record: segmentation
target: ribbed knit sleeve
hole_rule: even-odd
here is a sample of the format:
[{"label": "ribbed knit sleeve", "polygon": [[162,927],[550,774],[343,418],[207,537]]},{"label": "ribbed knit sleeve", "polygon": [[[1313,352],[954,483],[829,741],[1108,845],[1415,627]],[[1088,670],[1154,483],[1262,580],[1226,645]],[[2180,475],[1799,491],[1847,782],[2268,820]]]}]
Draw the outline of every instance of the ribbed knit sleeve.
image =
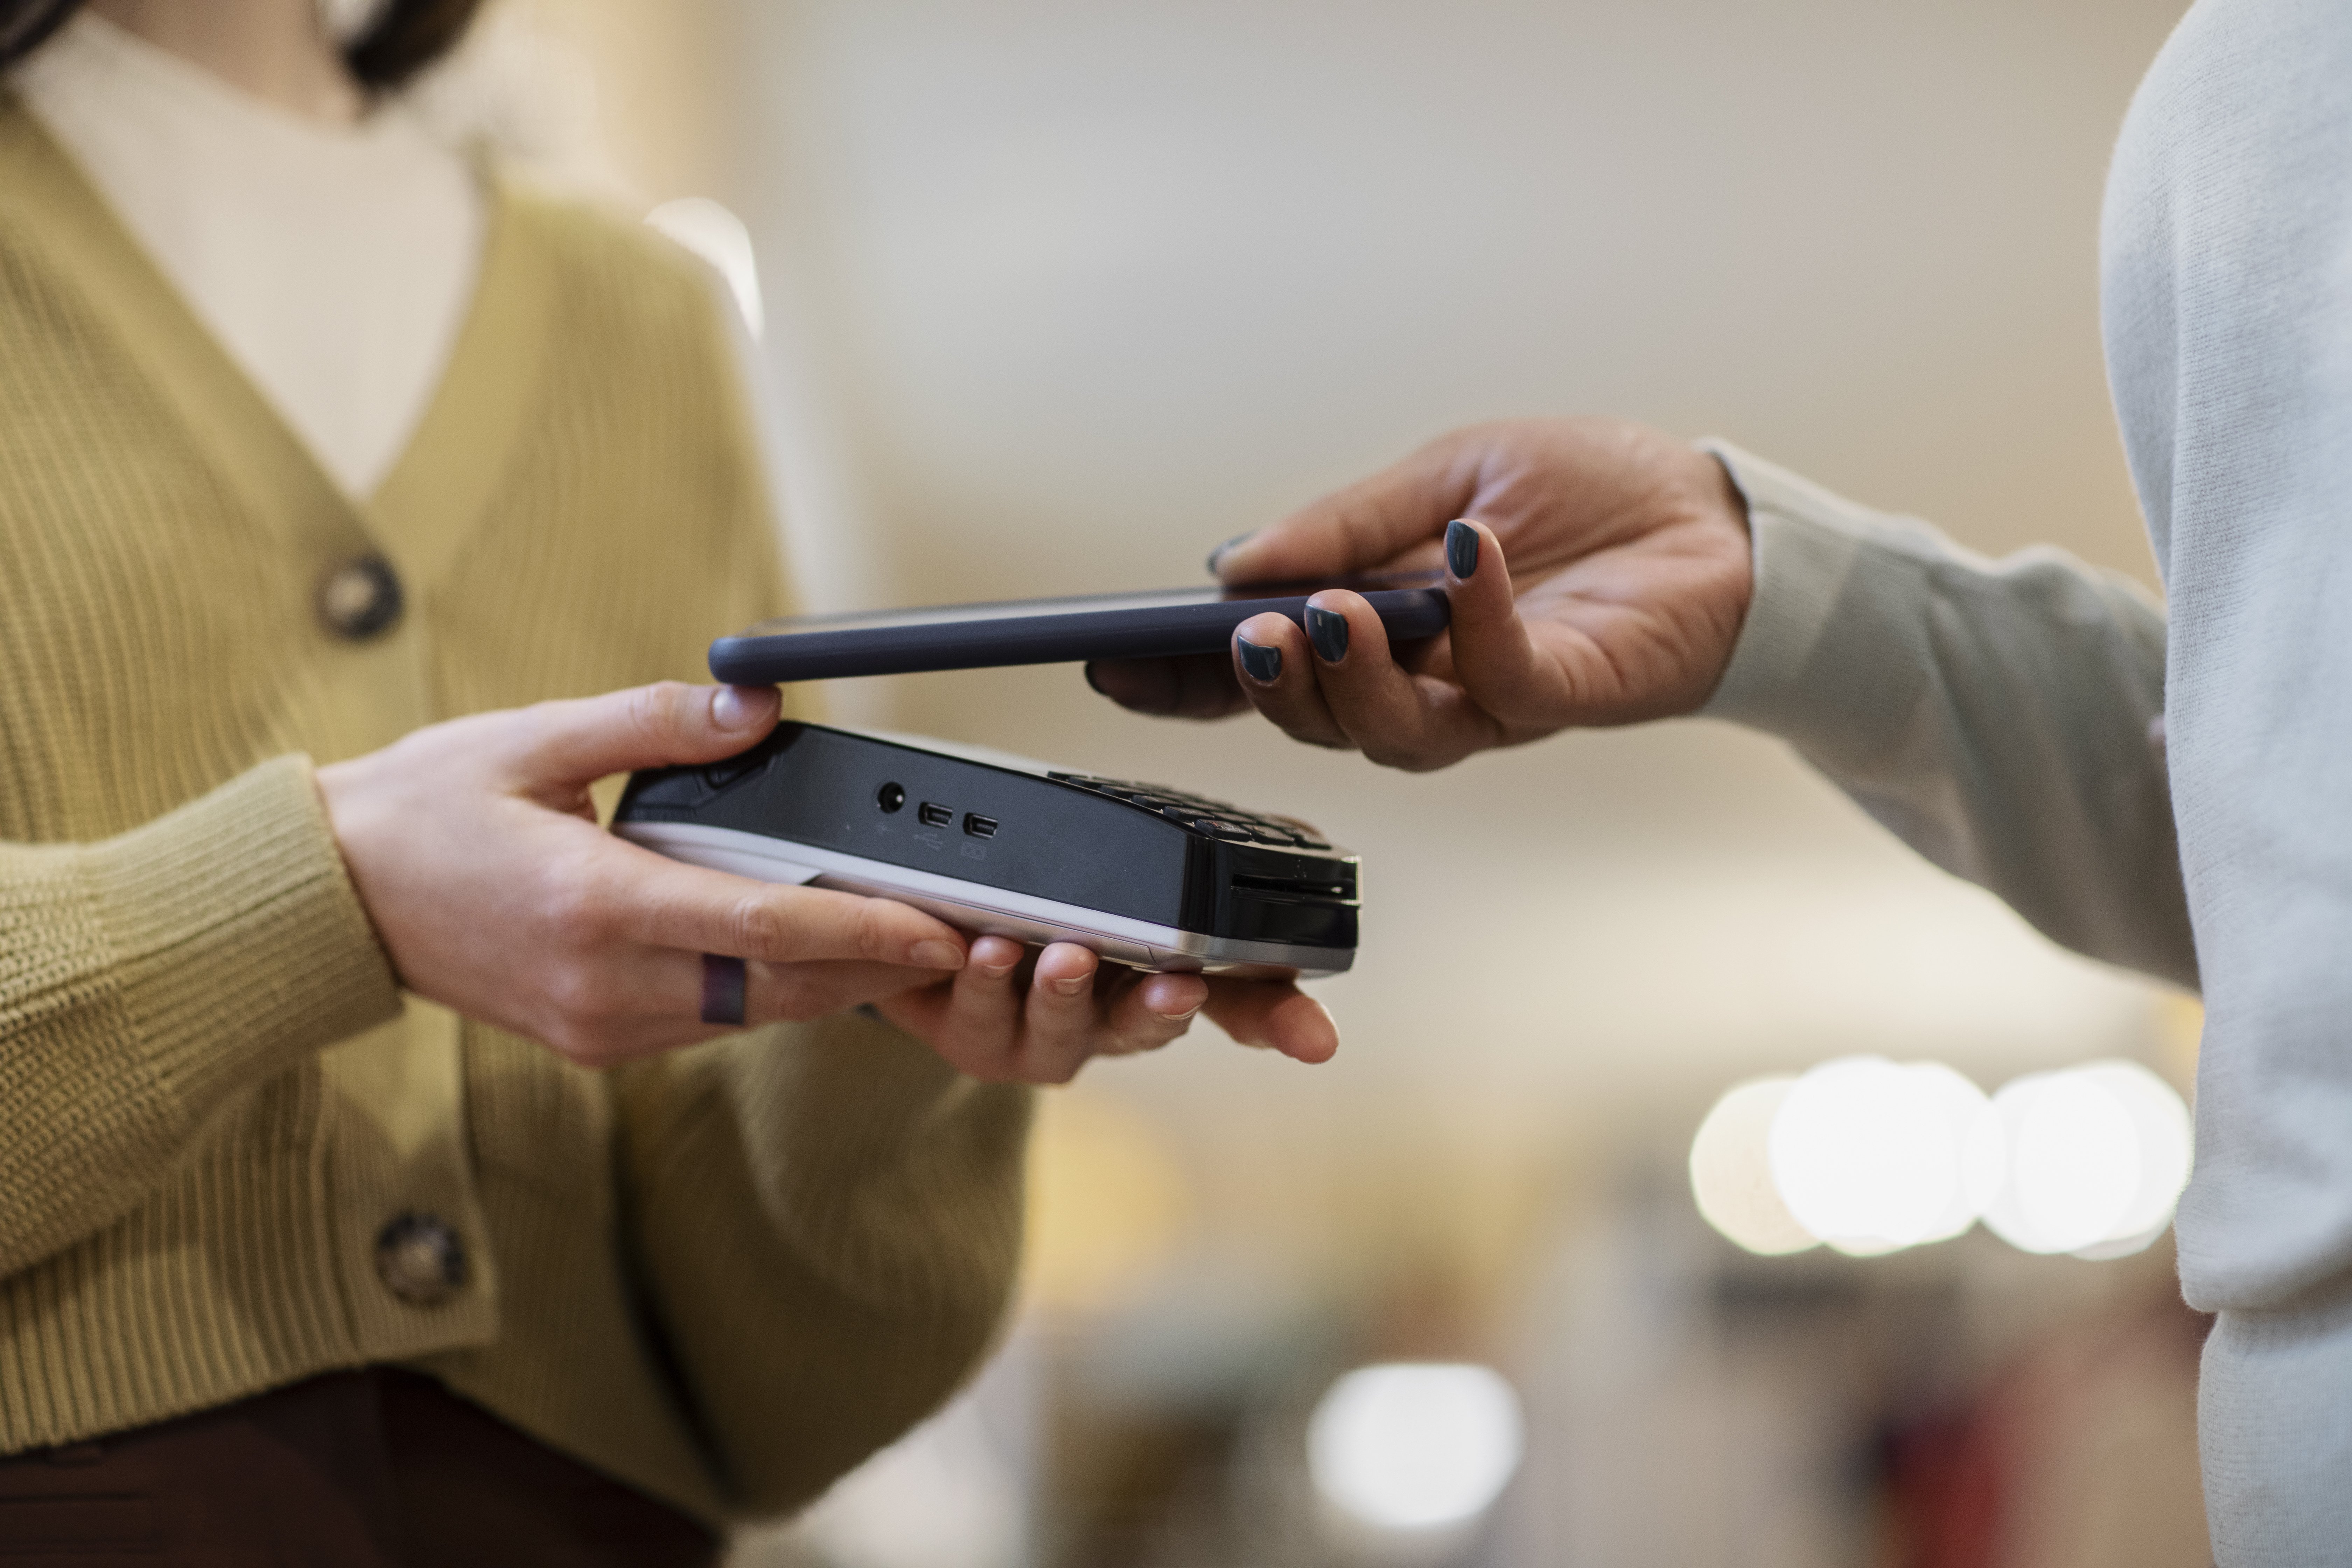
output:
[{"label": "ribbed knit sleeve", "polygon": [[224,1103],[328,1044],[394,1016],[399,1005],[394,977],[347,876],[306,760],[289,757],[264,763],[178,810],[118,837],[84,846],[0,846],[0,1275],[28,1266],[119,1217],[152,1194]]},{"label": "ribbed knit sleeve", "polygon": [[1874,513],[1727,445],[1710,442],[1749,504],[1756,586],[1732,662],[1706,711],[1781,736],[1874,817],[1936,864],[1996,893],[2045,934],[2073,950],[2193,987],[2199,982],[2161,742],[2167,627],[2163,613],[2136,584],[2044,548],[1995,562],[1972,554],[1919,521]]},{"label": "ribbed knit sleeve", "polygon": [[1020,1247],[1027,1090],[964,1079],[917,1040],[853,1012],[809,1025],[739,1037],[628,1069],[619,1077],[620,1152],[631,1236],[690,1411],[713,1449],[730,1505],[749,1516],[797,1507],[933,1408],[973,1370],[998,1327],[1015,1279]]}]

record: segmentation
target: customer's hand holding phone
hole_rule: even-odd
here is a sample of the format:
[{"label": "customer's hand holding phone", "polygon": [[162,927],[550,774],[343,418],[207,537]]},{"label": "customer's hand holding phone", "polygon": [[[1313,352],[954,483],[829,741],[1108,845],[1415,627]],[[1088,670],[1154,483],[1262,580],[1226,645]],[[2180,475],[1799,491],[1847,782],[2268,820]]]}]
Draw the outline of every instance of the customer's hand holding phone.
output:
[{"label": "customer's hand holding phone", "polygon": [[1294,737],[1318,745],[1358,749],[1376,763],[1418,771],[1443,767],[1479,750],[1519,743],[1572,726],[1614,725],[1687,712],[1705,703],[1726,668],[1747,607],[1751,576],[1745,505],[1719,463],[1682,440],[1629,422],[1585,418],[1499,422],[1445,435],[1392,468],[1220,550],[1212,565],[1227,584],[1444,567],[1453,610],[1448,633],[1393,656],[1379,619],[1355,593],[1329,589],[1310,599],[1307,630],[1278,615],[1257,616],[1239,627],[1229,657],[1090,665],[1087,676],[1101,692],[1139,711],[1205,719],[1253,706]]}]

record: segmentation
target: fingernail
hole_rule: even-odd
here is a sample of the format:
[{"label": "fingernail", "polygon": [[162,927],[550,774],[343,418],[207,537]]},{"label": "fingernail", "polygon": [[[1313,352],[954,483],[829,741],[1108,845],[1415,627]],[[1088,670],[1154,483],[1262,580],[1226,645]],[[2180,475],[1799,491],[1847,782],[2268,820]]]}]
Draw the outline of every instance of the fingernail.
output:
[{"label": "fingernail", "polygon": [[961,968],[965,960],[964,951],[953,943],[940,940],[929,940],[917,944],[910,954],[918,966],[953,971]]},{"label": "fingernail", "polygon": [[1326,662],[1335,664],[1344,660],[1349,646],[1349,625],[1343,615],[1309,605],[1307,609],[1307,628],[1310,641],[1318,656]]},{"label": "fingernail", "polygon": [[1075,996],[1087,990],[1091,983],[1092,975],[1079,976],[1052,979],[1049,983],[1054,990],[1064,996]]},{"label": "fingernail", "polygon": [[1207,558],[1206,568],[1213,576],[1217,573],[1220,562],[1226,553],[1253,537],[1255,530],[1234,537],[1216,547]]},{"label": "fingernail", "polygon": [[1277,647],[1255,643],[1244,637],[1236,639],[1240,658],[1244,670],[1255,681],[1270,686],[1280,679],[1283,664],[1282,651]]},{"label": "fingernail", "polygon": [[711,700],[711,716],[714,723],[722,731],[740,731],[753,728],[765,719],[766,693],[760,689],[726,686],[719,689]]},{"label": "fingernail", "polygon": [[1200,1013],[1205,1003],[1197,1003],[1190,1006],[1173,1012],[1170,1012],[1154,1009],[1156,1015],[1170,1022],[1188,1022]]},{"label": "fingernail", "polygon": [[1466,581],[1476,572],[1480,552],[1480,539],[1476,529],[1465,521],[1456,520],[1449,523],[1445,534],[1444,547],[1449,569],[1457,581]]}]

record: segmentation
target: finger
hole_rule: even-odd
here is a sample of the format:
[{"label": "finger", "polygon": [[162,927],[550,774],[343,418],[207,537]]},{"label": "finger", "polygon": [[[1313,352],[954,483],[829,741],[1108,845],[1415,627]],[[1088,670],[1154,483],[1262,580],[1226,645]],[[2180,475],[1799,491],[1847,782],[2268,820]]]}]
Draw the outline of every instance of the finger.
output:
[{"label": "finger", "polygon": [[719,761],[751,747],[772,731],[780,715],[781,698],[775,689],[697,686],[666,682],[583,699],[544,702],[520,711],[520,744],[512,763],[528,785],[572,786],[635,769]]},{"label": "finger", "polygon": [[1345,748],[1351,742],[1325,703],[1318,685],[1306,634],[1286,616],[1269,612],[1244,622],[1235,632],[1231,658],[1237,682],[1252,704],[1265,717],[1297,740],[1322,746]]},{"label": "finger", "polygon": [[1024,1013],[1017,1058],[1019,1076],[1028,1082],[1067,1083],[1092,1052],[1096,1043],[1097,1004],[1093,993],[1099,959],[1091,951],[1074,943],[1059,942],[1048,946],[1038,955]]},{"label": "finger", "polygon": [[525,1030],[584,1065],[603,1067],[779,1021],[806,1021],[938,984],[938,972],[860,962],[789,965],[747,963],[743,1023],[714,1026],[702,1018],[704,959],[701,954],[632,948],[580,969],[531,1008]]},{"label": "finger", "polygon": [[1208,983],[1197,974],[1162,973],[1139,977],[1133,982],[1115,989],[1103,1008],[1103,1033],[1108,1037],[1100,1047],[1102,1054],[1129,1055],[1157,1049],[1185,1033],[1208,999]]},{"label": "finger", "polygon": [[1157,716],[1214,720],[1239,711],[1247,705],[1226,655],[1209,654],[1161,659],[1097,661],[1085,666],[1086,678],[1093,689],[1129,710]]},{"label": "finger", "polygon": [[966,964],[949,989],[935,1026],[924,1036],[947,1061],[970,1076],[999,1082],[1016,1076],[1023,1000],[1016,978],[1025,955],[1022,944],[1005,937],[987,936],[974,941]]},{"label": "finger", "polygon": [[[811,1020],[940,983],[938,970],[855,961],[778,964],[756,962],[746,963],[745,1027],[777,1022]],[[648,1016],[700,1018],[703,954],[676,952],[648,955],[657,962],[657,971],[649,965],[649,982],[637,1004]]]},{"label": "finger", "polygon": [[[937,970],[852,960],[784,964],[747,962],[744,1000],[745,1026],[817,1017],[941,982]],[[587,979],[566,998],[579,1010],[622,1020],[699,1019],[704,994],[704,955],[699,952],[629,948],[595,964]]]},{"label": "finger", "polygon": [[1276,524],[1226,545],[1212,560],[1213,570],[1225,583],[1282,581],[1333,575],[1387,564],[1401,553],[1440,534],[1446,522],[1466,510],[1477,483],[1478,459],[1467,430],[1434,440],[1390,468],[1309,504]]},{"label": "finger", "polygon": [[1486,524],[1465,518],[1448,523],[1445,538],[1447,589],[1451,608],[1449,639],[1452,673],[1476,706],[1506,725],[1557,722],[1556,712],[1565,697],[1557,666],[1546,667],[1521,617],[1500,543]]},{"label": "finger", "polygon": [[1442,766],[1502,739],[1498,725],[1456,686],[1442,679],[1412,674],[1394,661],[1380,616],[1359,594],[1330,589],[1309,598],[1307,610],[1318,697],[1330,719],[1350,744],[1381,764],[1418,770]]},{"label": "finger", "polygon": [[1237,1043],[1270,1048],[1306,1064],[1325,1062],[1335,1055],[1339,1045],[1338,1028],[1328,1011],[1289,982],[1240,980],[1215,976],[1210,980],[1205,1013]]},{"label": "finger", "polygon": [[556,919],[573,928],[566,933],[577,946],[614,940],[775,963],[860,960],[942,971],[959,970],[964,963],[965,942],[946,923],[903,904],[833,890],[770,884],[674,860],[613,837],[598,837],[609,863],[588,874],[573,874],[559,894]]}]

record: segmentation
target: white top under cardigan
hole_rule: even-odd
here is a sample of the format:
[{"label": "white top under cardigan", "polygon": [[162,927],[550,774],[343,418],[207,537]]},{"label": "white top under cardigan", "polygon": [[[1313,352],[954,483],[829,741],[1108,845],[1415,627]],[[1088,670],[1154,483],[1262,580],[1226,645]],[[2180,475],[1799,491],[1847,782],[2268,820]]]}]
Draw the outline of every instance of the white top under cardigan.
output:
[{"label": "white top under cardigan", "polygon": [[256,100],[194,66],[84,10],[9,76],[10,88],[76,162],[198,317],[348,496],[369,498],[394,464],[431,402],[471,302],[484,244],[487,202],[464,156],[429,136],[394,99],[376,105],[355,126],[327,125]]}]

